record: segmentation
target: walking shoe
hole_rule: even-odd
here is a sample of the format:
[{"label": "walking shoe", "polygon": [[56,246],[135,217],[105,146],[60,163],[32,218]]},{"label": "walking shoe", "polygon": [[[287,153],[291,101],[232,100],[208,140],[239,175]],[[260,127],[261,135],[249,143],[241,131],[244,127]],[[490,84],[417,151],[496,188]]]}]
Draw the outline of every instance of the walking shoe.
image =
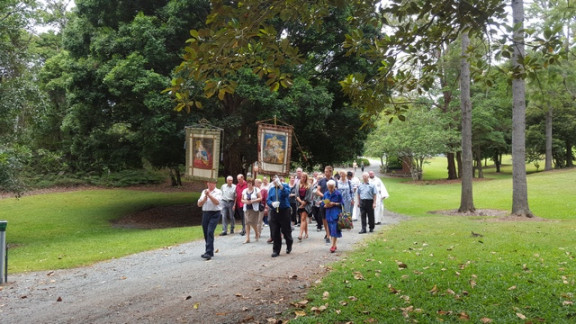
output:
[{"label": "walking shoe", "polygon": [[365,229],[362,229],[359,233],[359,234],[363,234],[367,233]]},{"label": "walking shoe", "polygon": [[369,232],[373,232],[374,230],[372,227],[369,231]]},{"label": "walking shoe", "polygon": [[286,254],[290,254],[292,250],[291,246],[290,248],[287,248],[286,250]]},{"label": "walking shoe", "polygon": [[232,229],[230,232],[230,234],[234,234],[234,230]]},{"label": "walking shoe", "polygon": [[241,231],[239,234],[242,236],[244,236],[246,234],[245,231]]},{"label": "walking shoe", "polygon": [[330,249],[330,252],[333,253],[336,251],[336,247],[334,246],[333,245]]},{"label": "walking shoe", "polygon": [[326,236],[323,238],[325,239],[325,243],[330,243],[330,239]]},{"label": "walking shoe", "polygon": [[205,253],[200,256],[206,260],[206,261],[210,260],[212,256],[206,253]]},{"label": "walking shoe", "polygon": [[277,252],[273,252],[271,256],[272,257],[278,257],[279,255],[279,253]]},{"label": "walking shoe", "polygon": [[222,236],[226,236],[227,234],[227,232],[223,232],[219,235]]},{"label": "walking shoe", "polygon": [[375,225],[381,225],[381,222],[376,222]]}]

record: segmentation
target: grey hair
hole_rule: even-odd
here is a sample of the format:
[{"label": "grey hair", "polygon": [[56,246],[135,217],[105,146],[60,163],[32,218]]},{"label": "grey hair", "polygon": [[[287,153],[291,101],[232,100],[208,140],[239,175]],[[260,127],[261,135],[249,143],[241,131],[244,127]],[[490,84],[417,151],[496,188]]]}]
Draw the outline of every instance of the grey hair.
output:
[{"label": "grey hair", "polygon": [[327,186],[330,186],[335,187],[336,183],[334,180],[330,180],[327,182]]}]

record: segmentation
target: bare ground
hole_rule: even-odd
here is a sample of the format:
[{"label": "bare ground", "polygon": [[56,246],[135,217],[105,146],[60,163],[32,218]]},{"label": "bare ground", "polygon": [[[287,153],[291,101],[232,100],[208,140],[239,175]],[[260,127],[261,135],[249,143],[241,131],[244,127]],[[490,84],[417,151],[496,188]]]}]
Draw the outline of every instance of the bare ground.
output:
[{"label": "bare ground", "polygon": [[[200,256],[204,251],[204,241],[198,241],[137,254],[81,268],[65,270],[56,270],[10,275],[7,284],[0,287],[0,317],[3,323],[275,323],[295,317],[286,313],[291,308],[293,303],[303,299],[308,290],[328,272],[332,263],[342,259],[366,238],[383,235],[382,230],[386,225],[376,227],[376,232],[367,236],[358,234],[358,230],[344,232],[336,253],[329,253],[329,245],[324,243],[323,232],[316,232],[314,224],[310,224],[310,237],[299,243],[296,238],[291,255],[286,255],[284,250],[278,258],[271,258],[272,246],[265,241],[269,236],[268,228],[264,229],[263,238],[258,242],[243,244],[245,237],[236,234],[216,238],[215,246],[218,251],[212,260],[204,261]],[[116,222],[114,226],[149,228],[198,225],[198,208],[182,205],[148,209],[128,216]],[[386,224],[393,224],[403,220],[403,216],[387,213]],[[195,185],[175,189],[168,186],[161,190],[196,190]],[[138,190],[159,190],[158,187],[139,187]],[[297,237],[299,228],[295,228],[292,236]]]}]

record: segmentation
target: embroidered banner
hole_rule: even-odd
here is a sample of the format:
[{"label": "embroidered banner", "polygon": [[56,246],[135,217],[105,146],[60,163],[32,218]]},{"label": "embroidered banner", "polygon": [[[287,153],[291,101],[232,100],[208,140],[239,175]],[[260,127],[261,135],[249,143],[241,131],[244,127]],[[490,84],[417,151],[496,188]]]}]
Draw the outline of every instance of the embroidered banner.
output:
[{"label": "embroidered banner", "polygon": [[193,179],[204,180],[217,179],[220,159],[221,133],[220,129],[196,127],[189,125],[186,129],[186,176]]},{"label": "embroidered banner", "polygon": [[291,154],[293,127],[258,123],[258,153],[259,171],[261,174],[265,174],[287,176],[290,170]]}]

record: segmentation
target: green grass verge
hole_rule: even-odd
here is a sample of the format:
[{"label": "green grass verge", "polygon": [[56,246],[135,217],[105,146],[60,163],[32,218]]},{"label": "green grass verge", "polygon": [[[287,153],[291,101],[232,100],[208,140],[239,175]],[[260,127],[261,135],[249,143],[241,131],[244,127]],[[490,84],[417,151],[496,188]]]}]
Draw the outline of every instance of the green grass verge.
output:
[{"label": "green grass verge", "polygon": [[[485,217],[442,216],[430,214],[429,211],[458,209],[460,199],[460,183],[433,182],[413,183],[408,179],[390,178],[383,179],[391,196],[386,202],[386,209],[413,217],[408,221],[387,228],[341,262],[334,264],[331,273],[312,289],[306,300],[299,303],[286,316],[293,323],[397,323],[406,322],[421,323],[442,322],[459,323],[465,321],[476,323],[576,323],[576,247],[573,242],[576,234],[576,169],[534,173],[528,176],[530,210],[546,221],[504,222]],[[485,170],[486,179],[474,183],[474,199],[476,208],[511,211],[512,183],[510,166],[505,165],[498,175],[492,167]],[[446,177],[444,159],[434,159],[425,169],[425,180],[438,180]],[[483,235],[473,237],[472,232]]]},{"label": "green grass verge", "polygon": [[[575,295],[576,264],[573,259],[576,254],[573,238],[576,234],[576,221],[522,222],[496,222],[481,218],[464,218],[457,216],[415,218],[384,231],[346,259],[334,265],[334,271],[309,293],[307,308],[292,311],[302,316],[290,323],[342,323],[350,321],[355,323],[454,322],[469,320],[474,323],[493,321],[497,323],[530,322],[567,323],[576,321]],[[470,232],[481,233],[483,237],[473,237]]]},{"label": "green grass verge", "polygon": [[0,199],[0,219],[8,221],[6,236],[9,247],[9,273],[40,270],[68,268],[87,265],[100,261],[202,238],[201,227],[188,227],[150,230],[117,228],[111,225],[111,221],[136,211],[155,206],[194,203],[200,194],[178,193],[161,193],[115,189],[116,190],[90,190],[29,196],[19,199]]}]

